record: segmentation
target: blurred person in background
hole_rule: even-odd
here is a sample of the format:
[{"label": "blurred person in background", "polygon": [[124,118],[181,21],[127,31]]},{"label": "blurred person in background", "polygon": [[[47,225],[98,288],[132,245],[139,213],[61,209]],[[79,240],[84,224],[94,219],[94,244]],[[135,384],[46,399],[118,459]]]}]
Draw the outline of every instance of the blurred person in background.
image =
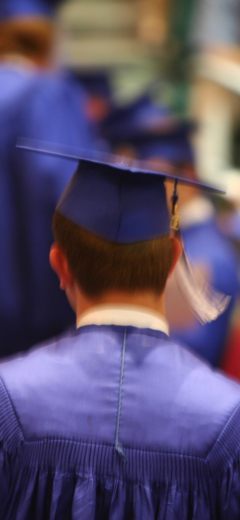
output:
[{"label": "blurred person in background", "polygon": [[[232,246],[221,231],[218,224],[217,216],[212,202],[195,187],[187,187],[181,186],[179,190],[180,194],[180,209],[181,233],[186,252],[195,271],[209,283],[217,293],[225,294],[231,297],[230,303],[223,313],[213,322],[202,325],[196,320],[179,293],[176,284],[168,292],[168,307],[170,311],[170,323],[172,337],[186,345],[214,366],[219,366],[226,348],[234,309],[238,293],[238,270],[237,257]],[[105,129],[114,151],[138,158],[156,167],[160,167],[168,171],[176,171],[181,172],[182,178],[197,179],[194,150],[190,139],[198,130],[192,122],[174,117],[167,107],[155,105],[148,96],[144,96],[114,113],[109,119]],[[171,312],[175,306],[175,313]]]},{"label": "blurred person in background", "polygon": [[227,374],[239,380],[240,380],[240,178],[239,174],[226,172],[225,179],[226,192],[225,203],[221,205],[219,213],[219,225],[222,231],[235,249],[238,261],[238,297],[237,304],[234,311],[233,322],[231,329],[231,332],[222,362],[222,368]]},{"label": "blurred person in background", "polygon": [[102,131],[102,127],[115,110],[115,104],[112,80],[112,72],[104,68],[99,68],[89,68],[67,69],[64,73],[69,80],[78,87],[80,87],[80,93],[83,89],[87,97],[86,110],[89,121],[92,127],[92,131],[95,135],[96,148],[103,151],[109,151],[109,147]]},{"label": "blurred person in background", "polygon": [[52,212],[58,198],[75,167],[75,163],[68,163],[49,157],[20,153],[16,148],[17,139],[26,137],[41,140],[47,139],[52,142],[87,148],[91,146],[95,138],[87,118],[85,107],[86,97],[82,90],[65,78],[61,71],[57,71],[54,60],[55,52],[55,26],[54,22],[55,10],[59,2],[48,0],[1,0],[0,9],[0,113],[1,125],[0,150],[0,250],[0,356],[5,356],[25,348],[36,342],[56,334],[73,322],[73,316],[64,299],[59,298],[57,282],[48,265],[48,252],[51,241],[50,223]]},{"label": "blurred person in background", "polygon": [[106,69],[101,69],[97,68],[93,69],[84,69],[76,71],[74,75],[76,81],[78,81],[82,87],[84,87],[89,97],[89,102],[88,107],[89,113],[94,121],[98,124],[105,120],[111,112],[114,106],[113,91],[112,78],[111,71]]}]

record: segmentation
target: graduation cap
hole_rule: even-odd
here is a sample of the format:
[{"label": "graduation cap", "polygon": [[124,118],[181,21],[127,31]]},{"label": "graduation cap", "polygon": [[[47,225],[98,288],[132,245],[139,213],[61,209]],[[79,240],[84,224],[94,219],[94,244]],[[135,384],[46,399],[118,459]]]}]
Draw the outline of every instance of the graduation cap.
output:
[{"label": "graduation cap", "polygon": [[19,17],[31,16],[50,17],[54,16],[55,10],[61,2],[61,0],[0,0],[0,20],[2,20]]},{"label": "graduation cap", "polygon": [[[51,148],[47,145],[32,143],[28,140],[22,140],[18,143],[18,147],[32,151],[78,161],[78,168],[66,188],[57,206],[57,210],[64,216],[76,224],[99,237],[112,242],[123,244],[129,244],[145,241],[179,232],[179,227],[177,211],[177,203],[178,197],[177,190],[178,182],[189,186],[193,185],[212,193],[224,193],[219,188],[180,176],[175,173],[151,169],[142,162],[97,152],[87,152],[63,150],[56,147]],[[194,284],[194,278],[190,278],[188,285],[193,283],[193,309],[202,321],[211,321],[224,311],[228,302],[222,294],[218,298],[208,295],[208,301],[203,300],[203,294],[197,298],[198,291]],[[171,215],[169,215],[164,181],[170,181],[174,184]],[[185,292],[189,291],[189,287],[185,287]]]},{"label": "graduation cap", "polygon": [[152,101],[151,97],[148,93],[144,93],[132,102],[122,106],[115,107],[107,118],[103,121],[102,128],[103,135],[114,145],[126,143],[136,145],[144,142],[147,133],[153,137],[158,136],[167,137],[175,133],[176,136],[182,133],[189,133],[197,126],[193,121],[181,119],[173,115],[169,108],[162,104],[157,104]]}]

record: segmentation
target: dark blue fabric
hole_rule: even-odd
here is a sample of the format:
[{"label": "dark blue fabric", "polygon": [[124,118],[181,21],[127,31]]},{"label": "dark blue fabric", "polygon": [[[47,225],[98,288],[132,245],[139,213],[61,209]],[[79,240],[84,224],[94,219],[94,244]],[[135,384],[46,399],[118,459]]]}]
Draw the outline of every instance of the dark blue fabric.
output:
[{"label": "dark blue fabric", "polygon": [[224,218],[223,227],[223,231],[224,233],[229,239],[239,241],[240,239],[240,216],[239,212],[233,212],[232,214],[227,217]]},{"label": "dark blue fabric", "polygon": [[174,343],[160,332],[129,327],[101,326],[87,326],[62,337],[50,344],[37,349],[26,355],[0,364],[0,520],[95,519],[124,519],[237,520],[240,514],[239,439],[240,405],[240,388],[238,384],[213,371],[188,351]]},{"label": "dark blue fabric", "polygon": [[190,141],[189,135],[185,132],[183,132],[178,134],[169,136],[162,136],[154,135],[147,136],[135,142],[135,146],[137,150],[138,157],[142,159],[156,158],[168,161],[174,165],[181,165],[194,164],[194,151]]},{"label": "dark blue fabric", "polygon": [[110,141],[116,141],[120,142],[130,136],[134,136],[140,132],[142,132],[147,128],[149,130],[157,125],[161,125],[162,131],[165,127],[165,123],[173,116],[170,111],[165,105],[156,105],[148,94],[145,94],[125,105],[115,106],[108,117],[106,117],[102,124],[102,132],[109,137]]},{"label": "dark blue fabric", "polygon": [[106,117],[102,124],[102,133],[114,145],[124,143],[135,144],[145,140],[147,135],[153,133],[153,139],[156,134],[160,137],[165,136],[169,138],[173,135],[178,135],[188,134],[195,129],[196,125],[194,121],[178,119],[165,104],[155,104],[149,94],[145,94],[127,104],[120,106],[115,106],[108,117]]},{"label": "dark blue fabric", "polygon": [[53,17],[56,5],[60,4],[61,0],[1,0],[0,9],[0,19],[6,19],[24,16],[42,16]]},{"label": "dark blue fabric", "polygon": [[76,224],[106,240],[121,243],[132,243],[151,239],[169,234],[169,214],[167,205],[163,174],[139,173],[136,169],[135,173],[121,168],[121,162],[114,167],[107,164],[93,163],[81,160],[79,166],[72,180],[67,187],[58,205],[58,211]]},{"label": "dark blue fabric", "polygon": [[48,260],[49,248],[52,240],[51,221],[53,212],[59,197],[76,166],[75,162],[65,161],[35,154],[28,154],[16,149],[17,137],[29,137],[39,139],[47,139],[52,142],[89,147],[93,140],[93,136],[84,112],[84,99],[76,88],[62,80],[61,76],[33,73],[8,66],[1,65],[0,70],[0,111],[1,121],[0,154],[0,253],[0,356],[6,355],[23,348],[59,332],[74,319],[64,298],[60,293],[56,277],[51,271]]},{"label": "dark blue fabric", "polygon": [[231,296],[231,300],[229,305],[223,314],[216,320],[203,326],[197,323],[187,329],[177,330],[172,330],[172,336],[177,340],[188,346],[196,353],[208,361],[214,366],[218,366],[220,362],[226,343],[230,326],[233,309],[236,302],[239,284],[238,279],[238,269],[236,256],[232,247],[218,228],[216,220],[213,218],[199,224],[189,226],[182,231],[183,241],[188,255],[193,264],[202,264],[208,268],[210,275],[210,280],[214,289],[220,292]]}]

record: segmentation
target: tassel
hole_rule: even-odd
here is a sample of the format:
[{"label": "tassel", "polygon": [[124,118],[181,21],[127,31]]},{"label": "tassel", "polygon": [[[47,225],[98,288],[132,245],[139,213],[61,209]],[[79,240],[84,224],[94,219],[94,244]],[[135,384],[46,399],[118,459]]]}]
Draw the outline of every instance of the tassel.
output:
[{"label": "tassel", "polygon": [[187,299],[196,318],[203,324],[216,320],[226,309],[232,297],[216,291],[202,277],[202,281],[194,275],[191,264],[184,250],[183,251],[182,256],[177,265],[175,271],[176,281],[180,290]]},{"label": "tassel", "polygon": [[[229,304],[231,297],[216,291],[210,286],[204,277],[201,279],[194,274],[191,264],[187,256],[183,245],[182,255],[175,268],[175,277],[179,288],[191,307],[194,314],[200,323],[205,324],[217,319],[226,309]],[[172,197],[171,229],[172,235],[180,239],[182,244],[183,244],[180,233],[179,218],[177,207],[178,198],[177,189],[177,179],[174,184],[174,189]]]}]

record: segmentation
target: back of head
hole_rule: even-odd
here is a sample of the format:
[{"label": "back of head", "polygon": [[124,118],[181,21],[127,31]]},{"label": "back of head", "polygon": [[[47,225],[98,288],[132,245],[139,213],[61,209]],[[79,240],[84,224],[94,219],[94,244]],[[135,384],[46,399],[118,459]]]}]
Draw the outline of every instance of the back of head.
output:
[{"label": "back of head", "polygon": [[[58,203],[54,223],[54,234],[59,247],[53,246],[50,253],[50,261],[60,280],[60,285],[65,291],[74,310],[78,285],[87,296],[106,296],[109,291],[131,293],[146,303],[146,297],[151,298],[151,307],[156,303],[156,295],[163,308],[164,301],[162,297],[166,281],[182,252],[182,248],[179,239],[179,221],[177,209],[178,193],[178,184],[183,183],[189,186],[195,186],[213,193],[223,193],[215,186],[209,185],[162,170],[150,169],[146,163],[117,157],[95,151],[87,152],[54,148],[48,148],[47,144],[32,145],[24,139],[20,148],[70,159],[78,160],[78,167]],[[182,286],[193,310],[202,322],[212,321],[223,312],[229,300],[220,294],[220,298],[204,293],[194,279],[191,270],[183,252],[181,266]],[[172,180],[171,215],[169,213],[165,183]]]},{"label": "back of head", "polygon": [[53,22],[55,13],[56,4],[60,2],[46,0],[1,0],[0,13],[0,57],[15,55],[21,56],[31,60],[40,66],[45,66],[48,62],[50,58],[54,42],[55,31]]},{"label": "back of head", "polygon": [[98,297],[109,291],[122,291],[130,293],[149,291],[159,295],[163,292],[168,274],[172,266],[173,249],[169,231],[169,219],[164,182],[161,176],[148,174],[144,171],[135,173],[134,164],[126,163],[107,157],[107,162],[95,161],[94,155],[90,160],[81,160],[76,172],[59,202],[54,219],[54,229],[55,239],[65,254],[74,277],[81,289],[89,296]]},{"label": "back of head", "polygon": [[163,293],[168,276],[173,263],[173,244],[169,236],[164,236],[149,240],[126,244],[109,241],[97,236],[71,221],[56,210],[53,221],[53,230],[55,239],[65,254],[74,277],[78,285],[87,296],[95,298],[114,291],[118,291],[132,294],[142,292],[149,291],[159,296]]}]

